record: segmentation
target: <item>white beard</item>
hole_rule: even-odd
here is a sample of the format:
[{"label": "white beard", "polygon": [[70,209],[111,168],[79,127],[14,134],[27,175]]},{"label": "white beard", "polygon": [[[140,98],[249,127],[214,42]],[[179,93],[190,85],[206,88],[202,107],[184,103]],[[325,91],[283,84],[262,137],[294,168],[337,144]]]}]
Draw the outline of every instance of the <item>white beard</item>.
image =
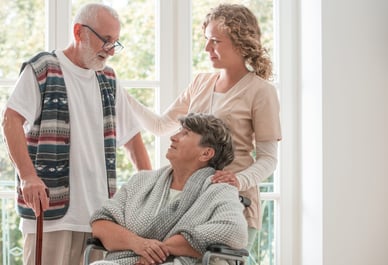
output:
[{"label": "white beard", "polygon": [[[81,59],[82,61],[86,67],[86,68],[91,69],[95,71],[103,70],[105,68],[106,62],[107,59],[109,55],[105,52],[100,52],[96,54],[94,50],[90,47],[90,45],[89,40],[88,43],[84,46],[86,46],[83,53],[82,52]],[[98,55],[102,55],[105,59],[102,60],[100,56]]]}]

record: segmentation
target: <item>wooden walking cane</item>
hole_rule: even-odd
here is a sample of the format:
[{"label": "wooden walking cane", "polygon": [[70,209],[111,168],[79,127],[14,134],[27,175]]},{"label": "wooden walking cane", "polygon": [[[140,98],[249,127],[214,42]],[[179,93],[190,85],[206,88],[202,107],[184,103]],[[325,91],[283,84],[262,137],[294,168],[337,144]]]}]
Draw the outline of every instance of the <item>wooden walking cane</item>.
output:
[{"label": "wooden walking cane", "polygon": [[43,230],[43,215],[41,201],[40,204],[40,214],[37,218],[36,233],[36,240],[35,259],[35,265],[41,265],[42,252],[42,248]]},{"label": "wooden walking cane", "polygon": [[[42,257],[42,251],[43,231],[43,218],[44,214],[42,210],[42,205],[40,200],[39,206],[40,208],[40,214],[37,218],[36,233],[36,240],[35,259],[35,265],[41,265]],[[49,197],[49,192],[47,188],[46,191],[46,196]]]}]

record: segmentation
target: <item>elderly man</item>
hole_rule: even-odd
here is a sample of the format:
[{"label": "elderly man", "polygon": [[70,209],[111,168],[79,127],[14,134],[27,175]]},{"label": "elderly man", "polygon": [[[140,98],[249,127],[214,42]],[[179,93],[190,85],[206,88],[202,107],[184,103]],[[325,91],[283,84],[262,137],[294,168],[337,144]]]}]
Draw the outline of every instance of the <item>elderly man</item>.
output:
[{"label": "elderly man", "polygon": [[[137,169],[151,169],[151,164],[140,134],[140,128],[129,104],[125,99],[125,91],[120,86],[112,68],[106,66],[106,61],[123,47],[118,41],[120,34],[120,24],[117,12],[108,6],[93,3],[83,6],[75,17],[72,30],[73,40],[66,49],[49,52],[41,52],[23,64],[22,71],[8,102],[3,121],[4,133],[10,156],[17,170],[18,212],[22,219],[21,224],[24,240],[24,265],[35,265],[35,217],[41,214],[40,203],[45,217],[44,229],[42,265],[75,265],[80,264],[85,243],[91,232],[89,222],[91,215],[107,198],[115,193],[116,174],[116,146],[125,145]],[[49,198],[46,197],[45,189],[49,189]]]},{"label": "elderly man", "polygon": [[114,197],[106,202],[103,207],[95,212],[91,219],[92,231],[93,235],[101,240],[108,251],[106,261],[97,262],[93,264],[142,264],[146,265],[172,262],[184,264],[196,264],[209,245],[213,243],[227,245],[234,248],[244,248],[247,243],[247,224],[243,214],[243,207],[239,200],[237,188],[225,183],[212,184],[211,177],[216,171],[231,163],[234,157],[231,135],[222,121],[211,115],[199,114],[190,114],[180,120],[182,126],[179,132],[171,137],[171,144],[166,155],[171,164],[156,171],[143,171],[136,174],[122,187]]}]

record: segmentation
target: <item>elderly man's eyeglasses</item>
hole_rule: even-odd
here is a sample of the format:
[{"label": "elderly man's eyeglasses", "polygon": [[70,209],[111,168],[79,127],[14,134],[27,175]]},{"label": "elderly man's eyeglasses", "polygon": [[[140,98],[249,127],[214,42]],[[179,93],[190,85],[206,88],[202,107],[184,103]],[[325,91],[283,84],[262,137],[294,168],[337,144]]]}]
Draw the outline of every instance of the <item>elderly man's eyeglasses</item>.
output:
[{"label": "elderly man's eyeglasses", "polygon": [[80,25],[87,28],[92,32],[104,43],[102,47],[106,52],[111,51],[109,50],[114,49],[115,53],[119,53],[124,47],[123,46],[120,42],[117,41],[113,43],[108,41],[97,33],[94,29],[87,25],[83,24]]}]

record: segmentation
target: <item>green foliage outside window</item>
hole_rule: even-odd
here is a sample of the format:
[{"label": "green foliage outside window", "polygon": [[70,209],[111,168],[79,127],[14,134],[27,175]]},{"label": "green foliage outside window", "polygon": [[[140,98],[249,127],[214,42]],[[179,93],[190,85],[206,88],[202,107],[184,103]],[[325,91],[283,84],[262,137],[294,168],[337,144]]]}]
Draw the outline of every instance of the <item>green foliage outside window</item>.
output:
[{"label": "green foliage outside window", "polygon": [[[44,0],[19,0],[15,1],[0,1],[2,7],[0,10],[0,22],[2,25],[0,31],[0,79],[10,80],[17,78],[22,62],[28,59],[37,52],[44,50],[45,43],[44,24],[45,26]],[[14,209],[14,199],[1,199],[0,209],[1,215],[0,219],[2,226],[0,237],[0,246],[3,251],[4,244],[8,243],[12,255],[5,256],[6,253],[0,252],[0,263],[7,262],[8,264],[21,265],[22,263],[21,254],[22,238],[20,230],[18,229],[19,219]],[[0,191],[14,191],[13,183],[14,181],[14,171],[7,154],[5,146],[3,143],[3,136],[0,131],[0,180],[1,182]],[[8,93],[11,88],[7,86],[0,86],[0,112],[1,112],[8,96]],[[4,233],[8,233],[8,238],[7,242],[3,242]],[[3,225],[3,220],[8,225],[7,230]]]},{"label": "green foliage outside window", "polygon": [[28,0],[19,0],[15,1],[0,1],[2,7],[0,10],[0,22],[2,25],[0,31],[0,56],[1,60],[0,67],[0,79],[13,79],[17,78],[22,62],[30,58],[35,53],[44,49],[45,44],[44,25],[45,25],[44,0],[36,0],[32,1]]}]

